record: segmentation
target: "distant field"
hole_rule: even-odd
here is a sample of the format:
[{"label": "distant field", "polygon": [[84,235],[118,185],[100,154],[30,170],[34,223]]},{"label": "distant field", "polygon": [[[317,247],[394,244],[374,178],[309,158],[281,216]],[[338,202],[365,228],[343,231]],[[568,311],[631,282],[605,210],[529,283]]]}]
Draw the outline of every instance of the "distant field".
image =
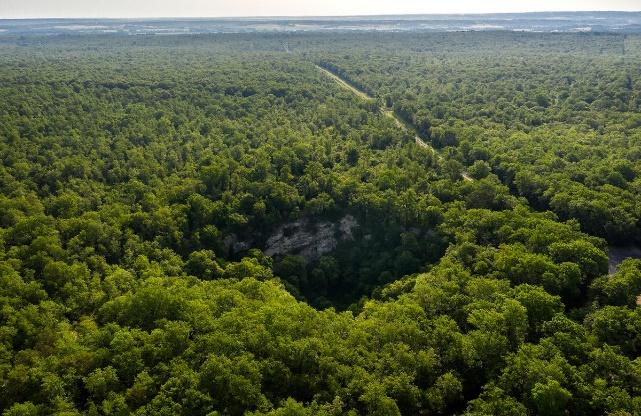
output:
[{"label": "distant field", "polygon": [[491,31],[502,30],[528,32],[602,32],[637,33],[641,32],[641,12],[568,12],[563,13],[484,14],[478,15],[415,15],[383,16],[323,17],[290,18],[284,17],[262,18],[186,19],[62,19],[14,20],[0,20],[0,33],[5,34],[66,34],[81,33],[105,34],[109,33],[126,34],[179,34],[273,32],[324,32],[385,31],[392,32],[415,31],[441,32],[456,31]]}]

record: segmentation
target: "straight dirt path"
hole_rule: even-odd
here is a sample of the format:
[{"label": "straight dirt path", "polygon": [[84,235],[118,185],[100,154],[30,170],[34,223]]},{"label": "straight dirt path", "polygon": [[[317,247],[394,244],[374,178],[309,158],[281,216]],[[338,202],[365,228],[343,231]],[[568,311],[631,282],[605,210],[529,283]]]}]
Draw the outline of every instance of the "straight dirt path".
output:
[{"label": "straight dirt path", "polygon": [[343,87],[349,90],[361,98],[367,100],[373,100],[375,99],[363,91],[360,90],[330,71],[317,65],[316,66],[319,70],[331,78]]},{"label": "straight dirt path", "polygon": [[[417,135],[413,128],[410,127],[397,116],[392,110],[379,108],[379,111],[386,116],[392,118],[398,128],[407,131],[413,132],[416,144],[424,148],[431,150],[434,155],[441,161],[442,157],[436,150]],[[359,97],[365,100],[374,100],[374,98],[356,87],[334,73],[316,64],[314,65],[322,72],[344,88],[350,91]],[[460,176],[467,181],[473,181],[473,179],[464,171]]]}]

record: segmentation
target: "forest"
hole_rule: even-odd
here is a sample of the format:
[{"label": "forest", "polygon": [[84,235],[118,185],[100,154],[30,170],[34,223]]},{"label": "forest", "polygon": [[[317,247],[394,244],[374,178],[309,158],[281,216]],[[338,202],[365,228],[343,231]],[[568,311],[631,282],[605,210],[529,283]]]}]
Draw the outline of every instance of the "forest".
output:
[{"label": "forest", "polygon": [[[641,246],[641,34],[472,32],[432,33],[300,33],[265,34],[0,36],[0,410],[5,416],[78,415],[328,416],[391,415],[641,415],[641,259],[628,258],[608,272],[609,250]],[[320,69],[325,69],[370,98],[355,93]]]}]

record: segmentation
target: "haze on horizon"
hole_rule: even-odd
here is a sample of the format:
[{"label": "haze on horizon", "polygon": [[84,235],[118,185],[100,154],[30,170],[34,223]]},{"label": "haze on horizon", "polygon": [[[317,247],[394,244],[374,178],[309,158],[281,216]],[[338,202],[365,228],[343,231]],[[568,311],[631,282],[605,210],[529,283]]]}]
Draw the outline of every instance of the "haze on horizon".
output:
[{"label": "haze on horizon", "polygon": [[641,11],[641,0],[526,0],[517,2],[512,0],[490,0],[483,2],[476,0],[452,0],[447,2],[427,0],[399,0],[392,2],[388,0],[333,0],[302,2],[298,0],[237,0],[232,2],[225,0],[155,0],[0,0],[0,18],[18,19],[23,18],[135,18],[180,17],[301,16],[329,16],[409,14],[484,13],[508,13],[554,11]]}]

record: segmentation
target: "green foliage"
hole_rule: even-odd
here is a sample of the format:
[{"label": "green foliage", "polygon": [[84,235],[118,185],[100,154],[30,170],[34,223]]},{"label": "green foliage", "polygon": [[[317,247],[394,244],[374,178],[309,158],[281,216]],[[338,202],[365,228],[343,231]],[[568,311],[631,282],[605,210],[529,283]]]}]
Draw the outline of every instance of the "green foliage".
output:
[{"label": "green foliage", "polygon": [[320,40],[305,48],[334,71],[377,98],[384,99],[400,118],[414,125],[419,133],[447,155],[442,167],[454,175],[466,166],[470,176],[479,179],[493,172],[507,185],[539,209],[551,209],[563,219],[576,218],[587,232],[620,244],[639,243],[641,210],[638,204],[641,175],[638,112],[641,107],[641,83],[632,81],[641,77],[638,60],[641,55],[636,35],[629,37],[612,33],[587,36],[543,34],[525,36],[508,32],[482,33],[456,34],[390,34],[373,42],[365,33],[324,46]]},{"label": "green foliage", "polygon": [[[0,408],[4,415],[379,415],[460,414],[475,415],[640,414],[641,265],[628,259],[609,277],[605,240],[631,243],[639,236],[639,83],[639,41],[635,35],[483,33],[419,34],[270,34],[266,35],[6,37],[0,40]],[[316,69],[314,60],[377,99],[362,101]],[[439,151],[417,145],[412,135],[375,106],[381,102]],[[296,53],[282,51],[283,35]],[[620,41],[631,44],[623,61]]]}]

